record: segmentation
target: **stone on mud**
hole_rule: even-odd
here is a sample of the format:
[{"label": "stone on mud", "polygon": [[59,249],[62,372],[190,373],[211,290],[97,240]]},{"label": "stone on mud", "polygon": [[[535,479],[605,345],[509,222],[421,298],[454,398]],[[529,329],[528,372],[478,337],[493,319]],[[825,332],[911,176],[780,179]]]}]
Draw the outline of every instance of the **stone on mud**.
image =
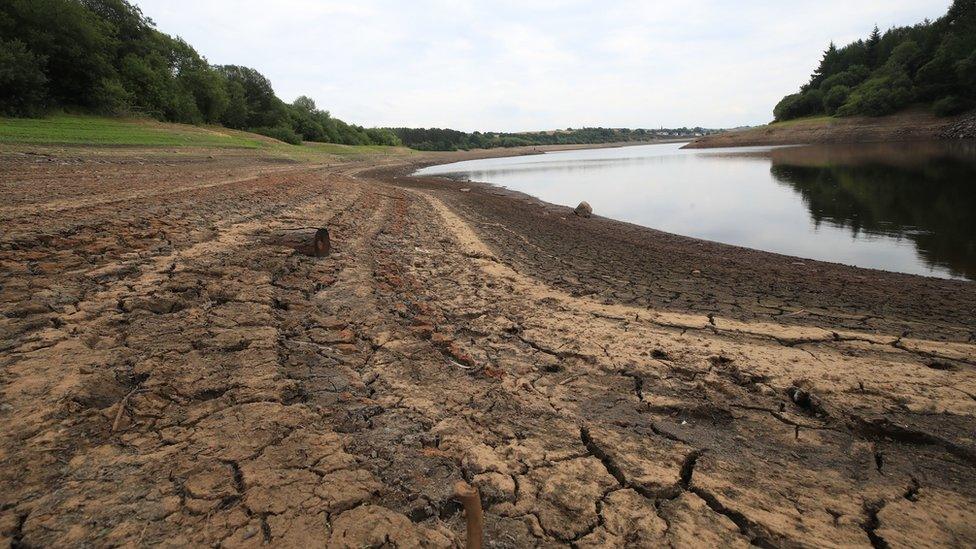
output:
[{"label": "stone on mud", "polygon": [[593,211],[591,206],[585,201],[581,201],[574,211],[575,215],[580,217],[587,218],[591,217]]}]

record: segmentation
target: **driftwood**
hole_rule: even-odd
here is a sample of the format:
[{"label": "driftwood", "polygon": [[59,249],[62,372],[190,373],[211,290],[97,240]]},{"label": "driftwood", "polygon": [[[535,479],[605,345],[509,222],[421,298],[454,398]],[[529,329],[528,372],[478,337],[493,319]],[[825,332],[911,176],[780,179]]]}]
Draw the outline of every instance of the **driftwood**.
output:
[{"label": "driftwood", "polygon": [[466,549],[481,549],[483,538],[483,515],[479,491],[474,487],[463,481],[458,481],[455,485],[455,498],[464,506],[467,522],[466,545]]}]

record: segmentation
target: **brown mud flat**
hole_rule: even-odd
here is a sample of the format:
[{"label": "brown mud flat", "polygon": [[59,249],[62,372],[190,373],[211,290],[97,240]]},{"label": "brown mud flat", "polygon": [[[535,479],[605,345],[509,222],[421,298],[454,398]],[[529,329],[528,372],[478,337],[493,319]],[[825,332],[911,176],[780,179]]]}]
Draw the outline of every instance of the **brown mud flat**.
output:
[{"label": "brown mud flat", "polygon": [[[485,185],[405,177],[417,164],[470,158],[463,153],[339,160],[316,166],[234,155],[88,153],[81,149],[46,157],[0,152],[0,487],[0,544],[7,546],[458,546],[464,539],[464,520],[452,494],[459,478],[480,487],[490,546],[972,546],[976,540],[976,285],[824,264],[684,238],[600,218],[577,219],[568,210]],[[322,225],[331,231],[332,255],[318,259],[298,252]]]},{"label": "brown mud flat", "polygon": [[[976,137],[971,121],[973,114],[948,117],[938,117],[925,110],[913,110],[892,115],[877,117],[819,118],[794,121],[711,135],[699,138],[684,147],[689,149],[730,147],[838,143],[861,143],[934,140],[947,138]],[[960,125],[964,126],[962,134],[952,129]]]}]

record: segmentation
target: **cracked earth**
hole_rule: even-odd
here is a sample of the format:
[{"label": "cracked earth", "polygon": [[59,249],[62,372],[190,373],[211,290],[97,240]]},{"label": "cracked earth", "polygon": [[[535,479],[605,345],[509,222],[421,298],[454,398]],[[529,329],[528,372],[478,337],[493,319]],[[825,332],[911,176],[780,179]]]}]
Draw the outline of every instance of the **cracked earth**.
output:
[{"label": "cracked earth", "polygon": [[[464,543],[464,516],[452,493],[459,478],[479,487],[485,512],[485,541],[491,547],[560,546],[963,547],[976,545],[976,289],[973,284],[835,266],[685,239],[602,219],[577,220],[568,210],[476,184],[404,178],[419,163],[460,159],[456,155],[335,159],[316,164],[234,154],[78,151],[44,154],[0,153],[0,267],[0,546],[209,546],[453,547]],[[317,227],[330,228],[333,254],[322,259],[308,254]]]}]

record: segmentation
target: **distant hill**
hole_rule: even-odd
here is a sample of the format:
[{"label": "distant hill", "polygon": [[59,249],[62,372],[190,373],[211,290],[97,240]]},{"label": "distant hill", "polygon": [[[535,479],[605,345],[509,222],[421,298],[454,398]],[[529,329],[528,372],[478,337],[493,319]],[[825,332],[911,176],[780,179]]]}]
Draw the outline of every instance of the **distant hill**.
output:
[{"label": "distant hill", "polygon": [[876,27],[869,37],[839,48],[831,43],[810,79],[797,93],[786,96],[774,108],[774,117],[779,121],[822,115],[841,116],[879,116],[892,113],[911,105],[924,105],[940,116],[956,114],[976,107],[976,0],[954,0],[946,15],[933,22],[927,20],[914,26],[892,28],[883,33]]}]

